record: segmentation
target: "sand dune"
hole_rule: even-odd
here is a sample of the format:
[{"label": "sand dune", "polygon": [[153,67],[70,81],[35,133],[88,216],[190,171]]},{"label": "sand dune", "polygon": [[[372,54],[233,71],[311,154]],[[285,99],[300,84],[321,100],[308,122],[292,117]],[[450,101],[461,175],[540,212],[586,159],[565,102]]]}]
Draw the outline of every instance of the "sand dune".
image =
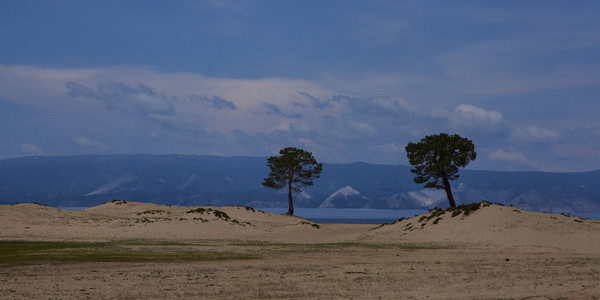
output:
[{"label": "sand dune", "polygon": [[467,215],[463,213],[454,216],[452,211],[424,214],[373,230],[372,240],[386,243],[395,242],[452,244],[456,245],[467,244],[474,246],[513,249],[521,248],[530,251],[538,250],[543,251],[564,250],[585,253],[600,253],[600,221],[591,219],[569,216],[527,211],[512,207],[505,207],[497,205],[484,204],[481,208]]},{"label": "sand dune", "polygon": [[316,224],[300,217],[279,215],[243,207],[229,207],[169,206],[150,203],[117,201],[82,210],[64,210],[30,203],[0,206],[0,217],[3,230],[0,239],[38,240],[60,240],[97,241],[139,239],[182,241],[220,240],[245,240],[286,243],[362,242],[379,243],[430,243],[456,245],[465,244],[482,247],[555,249],[559,250],[596,253],[600,251],[600,221],[576,217],[526,211],[517,208],[494,205],[486,205],[466,216],[462,213],[452,217],[452,211],[426,214],[377,228],[373,225],[341,224]]},{"label": "sand dune", "polygon": [[187,207],[118,201],[79,211],[65,210],[34,204],[0,205],[0,247],[3,241],[109,241],[123,251],[145,251],[154,255],[165,253],[183,253],[207,259],[195,260],[113,262],[109,261],[61,262],[44,261],[26,265],[0,265],[0,298],[14,299],[85,298],[157,299],[180,298],[229,299],[555,299],[600,299],[600,221],[581,218],[525,211],[517,208],[485,204],[470,212],[436,211],[384,226],[347,224],[317,224],[299,217],[273,214],[243,207]]},{"label": "sand dune", "polygon": [[0,239],[70,241],[154,240],[189,242],[208,240],[237,240],[288,243],[316,243],[353,241],[362,233],[373,227],[372,225],[316,224],[306,219],[294,216],[279,215],[243,207],[226,207],[172,206],[149,203],[117,201],[79,211],[75,210],[65,210],[34,204],[21,204],[0,206],[0,225],[4,227]]}]

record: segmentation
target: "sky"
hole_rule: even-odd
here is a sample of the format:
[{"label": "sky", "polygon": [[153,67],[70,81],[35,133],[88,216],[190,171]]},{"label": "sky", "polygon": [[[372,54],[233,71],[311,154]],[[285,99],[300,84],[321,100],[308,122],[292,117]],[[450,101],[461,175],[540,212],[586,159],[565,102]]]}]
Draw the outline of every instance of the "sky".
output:
[{"label": "sky", "polygon": [[478,156],[467,168],[483,170],[570,172],[600,170],[600,1],[351,1],[262,1],[258,0],[156,1],[58,1],[0,0],[0,159],[45,155],[122,154],[170,154],[268,157],[291,145],[311,152],[319,162],[338,163],[360,162],[409,165],[404,148],[408,142],[418,142],[423,136],[440,133],[458,134],[473,140]]}]

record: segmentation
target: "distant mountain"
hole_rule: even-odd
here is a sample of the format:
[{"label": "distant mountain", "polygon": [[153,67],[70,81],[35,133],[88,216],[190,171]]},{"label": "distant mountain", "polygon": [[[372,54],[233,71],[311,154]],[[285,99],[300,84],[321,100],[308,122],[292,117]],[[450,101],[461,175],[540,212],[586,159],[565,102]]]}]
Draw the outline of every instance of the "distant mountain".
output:
[{"label": "distant mountain", "polygon": [[[18,202],[34,202],[56,206],[93,206],[115,199],[139,201],[178,205],[239,205],[257,207],[287,207],[287,191],[276,191],[262,187],[261,183],[268,173],[266,158],[166,155],[89,155],[91,156],[28,157],[0,160],[0,204],[10,204]],[[362,163],[346,164],[325,164],[320,178],[315,180],[315,185],[293,196],[295,207],[367,208],[388,209],[424,209],[448,206],[443,190],[427,189],[414,183],[410,167],[398,165],[381,165]],[[583,212],[600,212],[600,171],[572,173],[517,172],[501,172],[462,170],[459,179],[453,183],[453,191],[458,204],[485,200],[530,210],[564,213]]]},{"label": "distant mountain", "polygon": [[324,202],[319,205],[319,208],[366,208],[371,201],[372,203],[372,199],[361,195],[362,194],[350,186],[346,186],[338,190],[328,197]]}]

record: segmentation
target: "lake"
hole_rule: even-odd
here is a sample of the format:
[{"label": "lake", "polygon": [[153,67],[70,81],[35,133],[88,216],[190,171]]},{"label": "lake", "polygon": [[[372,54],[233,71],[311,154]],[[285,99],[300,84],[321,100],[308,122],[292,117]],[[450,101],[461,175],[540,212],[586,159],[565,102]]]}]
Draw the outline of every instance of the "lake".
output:
[{"label": "lake", "polygon": [[[393,210],[371,209],[345,209],[323,208],[295,208],[294,215],[305,218],[317,223],[338,223],[361,224],[375,224],[392,223],[400,218],[410,218],[416,215],[429,212],[426,210]],[[570,215],[581,217],[600,220],[600,213],[574,213]],[[287,208],[258,208],[261,210],[273,213],[281,214],[287,212]]]},{"label": "lake", "polygon": [[[345,209],[323,208],[294,208],[294,215],[305,218],[317,223],[338,223],[361,224],[375,224],[392,223],[400,218],[410,218],[416,215],[429,212],[426,210],[394,210],[372,209]],[[287,212],[288,208],[258,208],[258,209],[272,213],[281,214]]]}]

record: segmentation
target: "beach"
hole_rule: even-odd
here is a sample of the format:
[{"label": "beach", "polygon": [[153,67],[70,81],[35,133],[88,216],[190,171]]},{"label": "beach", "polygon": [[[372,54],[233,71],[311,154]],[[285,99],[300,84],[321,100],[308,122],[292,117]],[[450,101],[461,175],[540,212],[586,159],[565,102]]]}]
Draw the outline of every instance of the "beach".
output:
[{"label": "beach", "polygon": [[116,201],[79,211],[65,210],[34,204],[2,205],[0,209],[1,240],[5,247],[14,247],[15,259],[5,258],[0,265],[0,299],[141,299],[191,298],[214,299],[562,299],[600,299],[600,221],[576,217],[532,212],[510,207],[485,204],[472,211],[452,212],[432,212],[387,225],[353,224],[318,224],[302,218],[268,213],[245,207],[185,207],[136,202]]}]

